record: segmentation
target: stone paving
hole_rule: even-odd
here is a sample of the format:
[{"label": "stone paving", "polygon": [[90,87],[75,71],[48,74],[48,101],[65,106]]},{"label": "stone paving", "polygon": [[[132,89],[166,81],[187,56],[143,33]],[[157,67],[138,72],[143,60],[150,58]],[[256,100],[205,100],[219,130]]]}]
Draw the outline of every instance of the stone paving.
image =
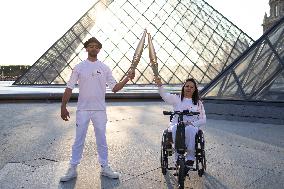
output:
[{"label": "stone paving", "polygon": [[[78,168],[78,178],[61,184],[59,180],[68,167],[74,132],[76,104],[70,102],[69,107],[71,118],[69,122],[65,122],[60,119],[60,103],[0,103],[0,189],[26,188],[31,189],[98,189],[119,188],[124,189],[177,188],[177,181],[171,172],[163,177],[160,168],[160,146],[162,130],[166,128],[168,123],[168,117],[162,115],[162,110],[169,110],[170,106],[166,105],[162,102],[108,102],[108,120],[107,137],[109,148],[109,160],[113,168],[120,172],[121,176],[118,181],[99,176],[99,165],[97,160],[96,147],[92,125],[89,128],[85,144],[85,149],[81,163]],[[186,179],[186,188],[202,188],[225,189],[234,188],[238,189],[245,188],[254,189],[283,188],[284,182],[284,125],[278,125],[210,119],[209,115],[205,132],[206,144],[207,172],[201,179],[196,172],[190,172],[190,180]]]}]

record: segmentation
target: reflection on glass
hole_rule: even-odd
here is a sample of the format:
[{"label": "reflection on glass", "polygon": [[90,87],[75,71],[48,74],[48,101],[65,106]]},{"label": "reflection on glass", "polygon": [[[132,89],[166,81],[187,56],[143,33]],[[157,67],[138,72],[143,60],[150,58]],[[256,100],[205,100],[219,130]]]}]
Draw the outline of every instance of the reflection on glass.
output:
[{"label": "reflection on glass", "polygon": [[[243,54],[231,67],[215,78],[216,79],[207,86],[202,92],[205,98],[224,99],[232,99],[270,101],[280,101],[284,102],[284,77],[283,44],[284,34],[283,30],[284,26],[284,17],[278,24],[274,26],[272,30],[263,36],[249,49],[247,53]],[[244,42],[239,42],[238,45],[241,46],[241,45],[245,46]]]}]

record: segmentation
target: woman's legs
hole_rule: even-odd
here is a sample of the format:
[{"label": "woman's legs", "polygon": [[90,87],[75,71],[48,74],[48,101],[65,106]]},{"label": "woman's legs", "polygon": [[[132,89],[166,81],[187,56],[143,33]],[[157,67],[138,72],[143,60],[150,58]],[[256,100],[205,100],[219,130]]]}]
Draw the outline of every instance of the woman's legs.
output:
[{"label": "woman's legs", "polygon": [[[186,160],[195,160],[195,136],[198,130],[199,129],[195,127],[190,125],[187,125],[185,128],[185,141],[187,149]],[[177,125],[172,125],[170,126],[172,131],[173,142],[175,142],[176,136]],[[177,160],[178,155],[175,151],[175,160]]]},{"label": "woman's legs", "polygon": [[195,159],[195,136],[198,131],[198,128],[197,128],[193,126],[189,125],[185,127],[185,141],[187,148],[186,160],[190,160],[194,161]]},{"label": "woman's legs", "polygon": [[[170,125],[169,128],[172,132],[173,145],[175,146],[175,142],[176,136],[177,125],[176,124],[174,125]],[[176,163],[178,156],[178,152],[177,154],[176,149],[174,154],[175,156],[175,161]]]}]

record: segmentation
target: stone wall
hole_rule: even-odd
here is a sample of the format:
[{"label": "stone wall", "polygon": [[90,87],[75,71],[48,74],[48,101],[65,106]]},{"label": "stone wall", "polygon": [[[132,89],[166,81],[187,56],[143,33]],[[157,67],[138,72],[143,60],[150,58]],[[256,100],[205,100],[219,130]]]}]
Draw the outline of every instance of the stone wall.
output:
[{"label": "stone wall", "polygon": [[254,102],[244,101],[212,100],[205,100],[204,103],[207,117],[214,119],[223,119],[241,121],[255,122],[266,123],[279,124],[284,125],[284,115],[283,111],[284,107],[284,103],[278,102]]}]

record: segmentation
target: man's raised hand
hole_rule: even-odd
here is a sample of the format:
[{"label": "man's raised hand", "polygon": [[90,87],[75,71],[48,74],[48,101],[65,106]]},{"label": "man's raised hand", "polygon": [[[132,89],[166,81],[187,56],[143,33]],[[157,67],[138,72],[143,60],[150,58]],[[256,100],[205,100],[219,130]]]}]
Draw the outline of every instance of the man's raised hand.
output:
[{"label": "man's raised hand", "polygon": [[131,80],[133,80],[135,77],[135,69],[134,68],[130,68],[127,74],[127,77]]},{"label": "man's raised hand", "polygon": [[161,78],[160,78],[156,76],[155,75],[154,81],[159,87],[162,86]]}]

